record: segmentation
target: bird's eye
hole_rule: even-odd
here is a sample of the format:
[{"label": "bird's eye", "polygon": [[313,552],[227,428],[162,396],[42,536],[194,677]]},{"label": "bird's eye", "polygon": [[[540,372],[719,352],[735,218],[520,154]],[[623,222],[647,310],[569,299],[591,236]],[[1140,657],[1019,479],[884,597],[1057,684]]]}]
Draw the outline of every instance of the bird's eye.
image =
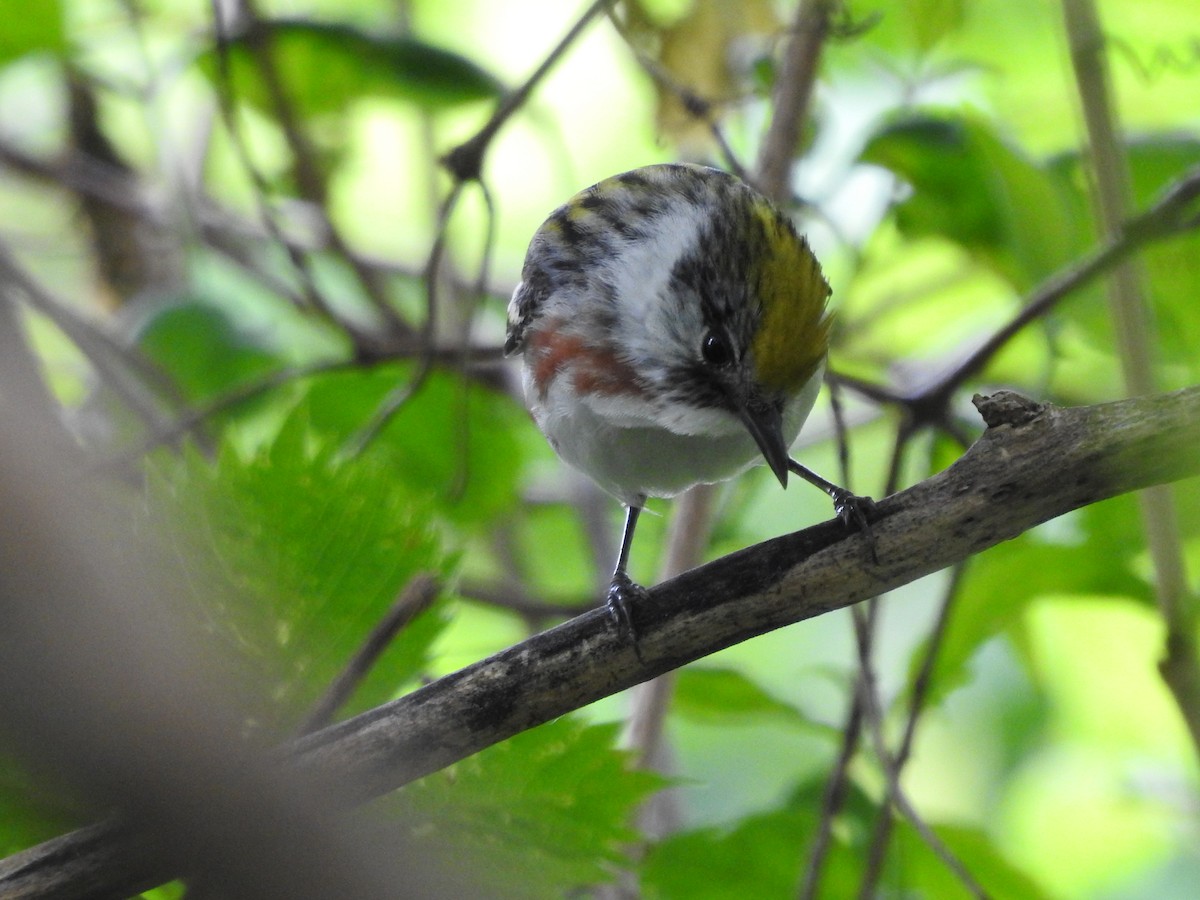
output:
[{"label": "bird's eye", "polygon": [[716,331],[709,331],[703,339],[701,349],[701,356],[707,364],[717,367],[725,366],[733,362],[733,352],[728,341],[724,335]]}]

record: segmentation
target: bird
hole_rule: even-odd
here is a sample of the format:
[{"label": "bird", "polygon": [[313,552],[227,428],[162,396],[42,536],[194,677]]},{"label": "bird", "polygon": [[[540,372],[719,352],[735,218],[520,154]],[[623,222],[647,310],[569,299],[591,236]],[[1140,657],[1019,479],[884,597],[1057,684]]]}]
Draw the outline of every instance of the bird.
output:
[{"label": "bird", "polygon": [[610,177],[580,192],[550,214],[531,239],[507,312],[505,356],[521,355],[523,393],[534,420],[560,458],[626,506],[625,525],[605,604],[614,623],[636,636],[631,610],[646,593],[628,574],[629,555],[639,516],[649,497],[672,497],[695,485],[728,480],[764,462],[785,489],[793,473],[828,493],[841,520],[868,533],[873,502],[827,481],[791,458],[789,450],[814,405],[823,377],[832,321],[827,307],[831,291],[814,253],[785,214],[744,180],[719,169],[688,163],[648,165]]}]

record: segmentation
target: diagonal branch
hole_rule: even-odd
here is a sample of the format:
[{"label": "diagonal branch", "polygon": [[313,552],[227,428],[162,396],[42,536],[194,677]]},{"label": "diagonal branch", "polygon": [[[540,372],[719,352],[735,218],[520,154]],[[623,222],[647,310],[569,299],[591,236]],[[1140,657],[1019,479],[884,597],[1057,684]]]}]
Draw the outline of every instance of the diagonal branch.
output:
[{"label": "diagonal branch", "polygon": [[411,580],[386,614],[374,627],[342,671],[330,685],[298,729],[298,734],[308,734],[328,725],[341,706],[348,701],[374,665],[400,632],[404,630],[415,618],[429,608],[439,596],[441,586],[431,573],[420,573]]},{"label": "diagonal branch", "polygon": [[1045,316],[1062,301],[1147,246],[1200,228],[1200,166],[1193,166],[1183,172],[1162,191],[1151,206],[1124,222],[1121,227],[1085,255],[1049,276],[1030,293],[1020,311],[965,359],[931,386],[911,395],[903,395],[882,386],[850,376],[833,373],[830,378],[874,402],[901,404],[916,428],[931,425],[945,427],[951,420],[946,411],[951,396],[969,380],[979,375],[996,355],[1024,328]]},{"label": "diagonal branch", "polygon": [[[835,520],[742,550],[650,589],[647,603],[634,611],[643,661],[602,610],[594,610],[383,706],[290,744],[295,762],[354,781],[359,800],[380,795],[532,727],[751,637],[857,603],[956,563],[1063,513],[1116,495],[1200,473],[1200,386],[1176,392],[1090,407],[1062,409],[1039,405],[1007,392],[975,400],[990,428],[953,467],[882,501],[874,527],[877,561],[868,561],[860,534],[847,534]],[[78,896],[82,877],[99,896],[118,895],[123,886],[144,883],[137,856],[124,841],[99,839],[94,830],[69,834],[0,862],[0,897]],[[24,893],[24,886],[37,878],[53,881],[55,893]]]},{"label": "diagonal branch", "polygon": [[0,291],[14,296],[18,295],[33,309],[54,323],[84,356],[109,388],[150,428],[164,427],[170,405],[180,403],[178,392],[167,376],[142,355],[136,348],[126,348],[102,327],[89,321],[65,302],[52,294],[18,264],[6,245],[0,243]]},{"label": "diagonal branch", "polygon": [[986,365],[1021,330],[1047,313],[1066,297],[1126,260],[1147,244],[1187,232],[1200,226],[1200,166],[1195,166],[1181,174],[1177,180],[1168,186],[1151,207],[1118,227],[1106,240],[1078,262],[1056,273],[1039,285],[1018,314],[935,386],[920,397],[926,404],[935,399],[944,404],[953,391],[981,372]]},{"label": "diagonal branch", "polygon": [[611,5],[615,0],[594,0],[559,42],[520,87],[505,97],[489,119],[473,137],[455,147],[443,158],[443,162],[457,182],[479,181],[482,173],[484,156],[492,141],[513,114],[524,106],[534,91],[572,45],[576,42],[593,19]]}]

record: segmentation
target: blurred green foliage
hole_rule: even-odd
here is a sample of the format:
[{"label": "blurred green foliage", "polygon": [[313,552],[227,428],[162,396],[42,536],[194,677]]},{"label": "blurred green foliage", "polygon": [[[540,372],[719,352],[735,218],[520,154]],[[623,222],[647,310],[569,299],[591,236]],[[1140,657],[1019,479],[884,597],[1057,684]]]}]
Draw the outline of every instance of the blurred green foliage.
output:
[{"label": "blurred green foliage", "polygon": [[616,725],[586,725],[567,717],[527,731],[424,779],[395,797],[394,803],[403,813],[431,823],[420,837],[429,842],[429,852],[473,861],[500,893],[517,897],[560,897],[583,884],[601,883],[611,877],[612,867],[623,862],[623,845],[637,838],[630,812],[665,782],[659,775],[631,770],[629,755],[612,749],[618,737]]},{"label": "blurred green foliage", "polygon": [[277,111],[270,80],[257,63],[255,55],[265,48],[298,113],[305,116],[344,112],[352,103],[367,97],[393,98],[411,101],[424,108],[435,110],[497,97],[502,89],[500,82],[469,59],[408,36],[383,37],[341,23],[296,19],[277,19],[266,37],[254,31],[231,35],[224,55],[215,48],[206,49],[197,60],[205,75],[213,81],[226,76],[238,97],[270,115]]},{"label": "blurred green foliage", "polygon": [[[262,15],[280,19],[266,42],[239,23],[220,50],[205,2],[0,1],[0,233],[32,275],[72,310],[157,367],[148,393],[172,413],[215,405],[184,441],[166,440],[137,466],[145,523],[170,546],[215,652],[237,667],[259,700],[252,730],[288,736],[414,575],[436,574],[445,595],[397,638],[340,715],[362,711],[510,643],[547,618],[495,605],[480,583],[550,603],[591,604],[611,555],[619,512],[560,467],[522,410],[512,369],[498,360],[504,312],[530,233],[566,195],[610,173],[687,153],[722,161],[705,128],[661,112],[679,99],[645,74],[609,23],[595,22],[490,147],[483,173],[498,220],[483,297],[472,289],[489,223],[488,203],[469,188],[448,225],[447,261],[431,301],[425,275],[447,181],[436,160],[483,125],[494,103],[535,68],[581,10],[554,0],[260,2]],[[933,380],[985,340],[1039,283],[1080,259],[1098,240],[1060,12],[1039,0],[853,0],[825,50],[814,114],[796,177],[802,223],[830,275],[839,316],[832,366],[903,393]],[[1126,496],[1088,508],[996,547],[966,565],[937,648],[904,784],[916,808],[991,897],[1193,898],[1200,882],[1197,761],[1155,667],[1163,639],[1136,501]],[[835,614],[757,639],[680,673],[665,731],[681,767],[668,780],[636,770],[618,735],[622,697],[518,736],[377,803],[423,823],[419,837],[515,896],[563,896],[631,870],[648,898],[795,897],[823,816],[824,791],[858,669],[847,615]],[[1200,14],[1192,3],[1101,4],[1137,211],[1200,160]],[[705,0],[642,0],[633,38],[644,53],[670,46],[679,78],[729,93],[715,113],[735,155],[754,160],[791,4],[754,4],[744,20]],[[968,396],[1000,384],[1058,403],[1099,403],[1120,394],[1120,363],[1100,285],[1079,291],[1012,342],[953,398],[950,423],[967,436],[981,431]],[[106,458],[149,432],[96,356],[44,316],[28,314],[29,335],[79,437]],[[1200,381],[1200,233],[1156,243],[1137,259],[1152,310],[1158,385],[1163,390]],[[900,735],[948,580],[943,573],[896,592],[884,606],[875,660],[889,745]],[[819,897],[856,896],[886,782],[865,737],[833,827]],[[753,474],[724,490],[713,554],[828,517],[824,500]],[[0,767],[0,844],[7,852],[47,838],[74,821],[69,805],[11,766]],[[908,822],[897,820],[876,897],[966,897],[962,884]],[[853,487],[877,494],[886,479],[902,410],[844,394]],[[678,830],[633,853],[638,805],[667,782],[682,811]],[[954,440],[917,435],[898,465],[901,486],[946,467],[961,449]],[[822,403],[796,452],[819,471],[837,473],[831,410]],[[1200,562],[1200,494],[1192,483],[1179,489],[1180,531],[1195,592]],[[651,516],[640,530],[634,573],[652,579],[666,527]],[[359,454],[354,442],[384,403],[417,388]],[[112,263],[157,273],[128,295],[103,280]],[[296,186],[308,151],[328,202]],[[372,292],[389,300],[405,327],[389,332]],[[138,218],[154,240],[112,243],[134,232],[119,212]],[[467,367],[464,335],[485,361]],[[91,119],[68,86],[95,101]]]}]

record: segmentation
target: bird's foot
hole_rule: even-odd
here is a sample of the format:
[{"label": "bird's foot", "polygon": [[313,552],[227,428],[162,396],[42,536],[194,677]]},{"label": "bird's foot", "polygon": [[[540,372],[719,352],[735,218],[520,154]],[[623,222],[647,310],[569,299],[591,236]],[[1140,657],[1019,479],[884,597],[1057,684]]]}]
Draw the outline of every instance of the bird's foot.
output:
[{"label": "bird's foot", "polygon": [[836,514],[848,530],[857,530],[862,534],[872,562],[878,563],[874,533],[871,527],[871,521],[877,515],[877,505],[871,497],[857,495],[843,488],[835,487],[830,492]]},{"label": "bird's foot", "polygon": [[643,602],[648,595],[645,588],[635,583],[623,572],[619,572],[614,575],[607,593],[606,608],[609,617],[622,636],[631,641],[639,661],[643,661],[638,640],[638,634],[633,621],[632,606]]},{"label": "bird's foot", "polygon": [[871,528],[871,520],[877,517],[877,506],[871,497],[857,495],[823,478],[793,459],[788,459],[788,470],[823,491],[832,499],[837,517],[841,520],[848,531],[856,530],[862,533],[871,561],[878,564],[874,534]]}]

